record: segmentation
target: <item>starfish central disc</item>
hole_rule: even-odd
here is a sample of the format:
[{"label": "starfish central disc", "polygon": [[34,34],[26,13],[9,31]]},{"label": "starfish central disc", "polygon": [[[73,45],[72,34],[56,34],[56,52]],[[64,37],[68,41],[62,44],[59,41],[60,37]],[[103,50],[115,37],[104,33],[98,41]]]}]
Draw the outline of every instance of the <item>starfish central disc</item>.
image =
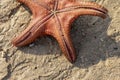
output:
[{"label": "starfish central disc", "polygon": [[51,10],[51,11],[54,15],[59,12],[57,11],[55,11]]}]

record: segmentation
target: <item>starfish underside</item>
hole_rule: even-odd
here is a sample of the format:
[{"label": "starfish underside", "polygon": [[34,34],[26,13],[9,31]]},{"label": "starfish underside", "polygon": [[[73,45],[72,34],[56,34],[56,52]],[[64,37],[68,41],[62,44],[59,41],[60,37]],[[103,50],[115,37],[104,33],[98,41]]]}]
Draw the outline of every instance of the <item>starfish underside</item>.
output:
[{"label": "starfish underside", "polygon": [[17,37],[12,41],[13,45],[19,47],[24,46],[31,43],[37,39],[39,37],[49,35],[54,37],[58,42],[63,52],[66,57],[70,62],[74,62],[76,58],[75,50],[74,50],[72,42],[70,36],[70,30],[72,22],[79,16],[84,15],[89,15],[98,16],[104,18],[106,17],[107,13],[107,9],[93,2],[88,2],[72,0],[17,0],[22,3],[23,3],[29,7],[32,12],[33,16],[33,18],[31,22],[27,28]]}]

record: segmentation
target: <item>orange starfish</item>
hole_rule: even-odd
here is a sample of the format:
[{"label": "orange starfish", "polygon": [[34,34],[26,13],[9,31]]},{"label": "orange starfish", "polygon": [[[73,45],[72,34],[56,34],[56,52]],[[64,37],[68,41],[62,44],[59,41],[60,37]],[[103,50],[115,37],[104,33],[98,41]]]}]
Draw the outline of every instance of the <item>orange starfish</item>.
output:
[{"label": "orange starfish", "polygon": [[92,2],[88,2],[72,0],[18,0],[19,2],[23,3],[29,7],[32,12],[33,16],[33,18],[31,22],[27,28],[17,37],[12,41],[13,45],[19,47],[24,46],[28,44],[29,44],[34,41],[39,37],[49,35],[54,37],[58,42],[63,52],[66,57],[70,62],[74,62],[76,58],[75,50],[74,50],[71,39],[69,34],[70,32],[70,28],[73,21],[78,17],[82,15],[89,15],[98,16],[104,18],[108,15],[107,14],[108,10],[101,6],[96,3]]}]

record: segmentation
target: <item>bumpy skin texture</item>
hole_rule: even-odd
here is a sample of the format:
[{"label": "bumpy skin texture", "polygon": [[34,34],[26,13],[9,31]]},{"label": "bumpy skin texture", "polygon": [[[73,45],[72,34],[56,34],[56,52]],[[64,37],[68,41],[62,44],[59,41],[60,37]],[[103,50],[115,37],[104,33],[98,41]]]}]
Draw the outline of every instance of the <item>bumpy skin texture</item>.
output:
[{"label": "bumpy skin texture", "polygon": [[71,23],[79,16],[84,15],[89,15],[98,16],[104,18],[106,18],[108,10],[103,7],[97,4],[98,3],[91,2],[87,2],[72,0],[17,0],[22,3],[23,3],[29,7],[32,12],[33,16],[33,18],[30,24],[29,25],[18,37],[14,38],[12,42],[14,46],[20,47],[29,44],[34,41],[39,37],[49,35],[54,37],[58,42],[63,52],[66,57],[70,62],[74,62],[76,58],[76,56],[74,48],[69,34],[70,34]]}]

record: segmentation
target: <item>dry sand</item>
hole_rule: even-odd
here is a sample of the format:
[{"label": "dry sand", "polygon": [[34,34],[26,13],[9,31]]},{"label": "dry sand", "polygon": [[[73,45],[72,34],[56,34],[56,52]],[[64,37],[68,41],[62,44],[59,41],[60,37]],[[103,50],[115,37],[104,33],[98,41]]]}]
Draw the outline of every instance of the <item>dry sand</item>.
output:
[{"label": "dry sand", "polygon": [[120,0],[91,0],[103,5],[104,6],[109,10],[109,16],[105,19],[104,20],[100,18],[91,16],[84,16],[80,17],[73,23],[71,33],[74,45],[78,56],[76,62],[73,64],[69,63],[64,56],[61,51],[58,45],[58,44],[53,38],[49,37],[44,37],[38,40],[32,44],[28,46],[20,48],[12,47],[11,41],[14,36],[18,35],[26,28],[29,23],[31,19],[31,13],[29,9],[25,6],[21,5],[15,0],[0,0],[0,80],[120,80]]}]

